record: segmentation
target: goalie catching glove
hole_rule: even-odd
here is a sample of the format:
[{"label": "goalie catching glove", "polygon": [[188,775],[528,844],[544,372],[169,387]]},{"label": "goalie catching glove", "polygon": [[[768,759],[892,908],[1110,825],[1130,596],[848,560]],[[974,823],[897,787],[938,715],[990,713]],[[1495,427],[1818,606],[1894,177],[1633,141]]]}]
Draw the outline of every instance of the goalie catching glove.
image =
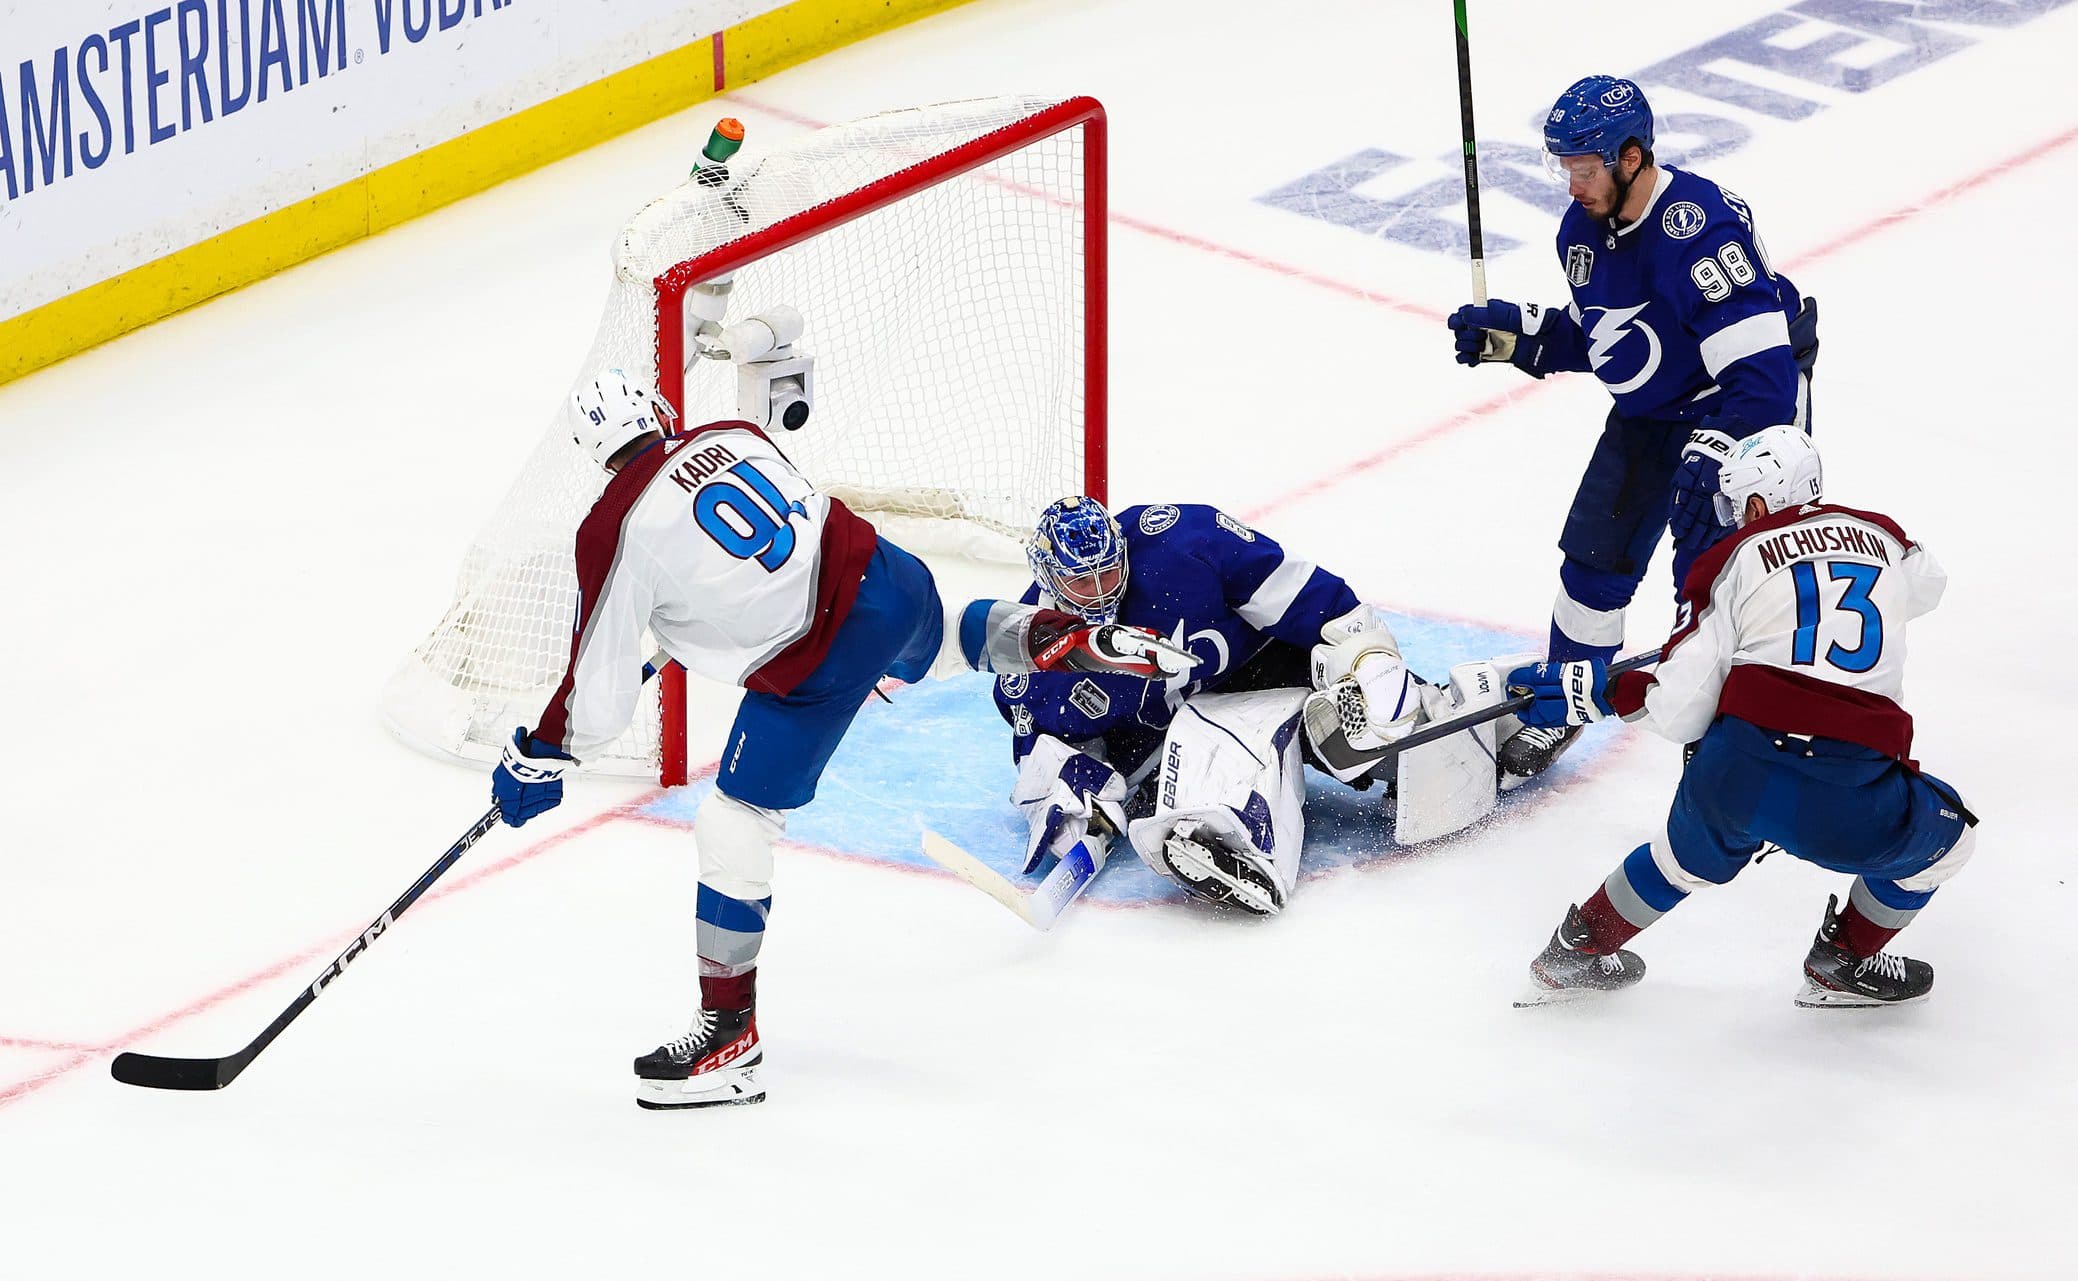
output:
[{"label": "goalie catching glove", "polygon": [[1369,605],[1365,605],[1323,626],[1323,642],[1313,647],[1311,668],[1314,690],[1305,707],[1304,724],[1316,756],[1340,782],[1351,782],[1366,771],[1356,764],[1353,753],[1374,759],[1377,753],[1418,726],[1423,718],[1422,682],[1406,668],[1391,630]]}]

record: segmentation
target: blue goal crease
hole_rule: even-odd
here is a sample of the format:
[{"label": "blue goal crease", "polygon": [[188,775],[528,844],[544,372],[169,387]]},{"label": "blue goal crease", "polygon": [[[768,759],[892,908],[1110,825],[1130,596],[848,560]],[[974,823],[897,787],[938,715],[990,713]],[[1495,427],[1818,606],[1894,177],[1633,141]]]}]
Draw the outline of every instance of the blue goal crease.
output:
[{"label": "blue goal crease", "polygon": [[[935,867],[921,852],[921,832],[928,827],[1018,883],[1035,888],[1040,876],[1019,876],[1028,834],[1009,796],[1016,772],[1009,755],[1009,729],[996,711],[986,674],[971,674],[901,688],[891,704],[869,700],[828,765],[813,803],[789,814],[787,838],[874,861],[920,868]],[[1375,862],[1410,852],[1392,841],[1383,813],[1384,788],[1357,793],[1309,770],[1303,876]],[[1530,637],[1462,622],[1386,612],[1413,671],[1441,680],[1451,663],[1535,647]],[[1181,902],[1182,892],[1153,872],[1122,844],[1085,896],[1113,903]],[[690,827],[697,806],[713,784],[713,779],[669,791],[639,811],[648,819]],[[1612,741],[1607,733],[1592,733],[1569,756],[1575,764],[1595,757]]]}]

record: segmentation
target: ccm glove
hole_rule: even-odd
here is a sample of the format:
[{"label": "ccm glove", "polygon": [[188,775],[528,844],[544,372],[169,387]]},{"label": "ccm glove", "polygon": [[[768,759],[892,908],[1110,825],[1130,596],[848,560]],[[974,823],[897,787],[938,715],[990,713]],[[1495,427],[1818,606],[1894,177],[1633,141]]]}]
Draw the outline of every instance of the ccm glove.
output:
[{"label": "ccm glove", "polygon": [[1740,440],[1723,431],[1706,426],[1692,431],[1672,481],[1669,531],[1677,542],[1684,543],[1700,536],[1712,537],[1721,527],[1716,507],[1721,467],[1737,450]]},{"label": "ccm glove", "polygon": [[1598,658],[1559,663],[1546,663],[1515,668],[1508,677],[1511,694],[1529,693],[1535,701],[1516,715],[1527,726],[1587,725],[1615,713],[1606,696],[1607,664]]},{"label": "ccm glove", "polygon": [[1199,661],[1197,657],[1150,631],[1120,624],[1094,624],[1062,611],[1039,609],[1030,626],[1027,642],[1035,670],[1122,673],[1148,679],[1160,679],[1189,672]]},{"label": "ccm glove", "polygon": [[514,827],[522,826],[526,821],[559,805],[563,794],[562,772],[573,762],[570,756],[532,738],[525,726],[516,729],[493,774],[492,791],[503,822]]},{"label": "ccm glove", "polygon": [[1455,337],[1456,361],[1467,366],[1506,361],[1534,377],[1543,378],[1542,362],[1544,339],[1539,336],[1545,312],[1535,303],[1526,308],[1497,298],[1486,303],[1463,305],[1446,320]]}]

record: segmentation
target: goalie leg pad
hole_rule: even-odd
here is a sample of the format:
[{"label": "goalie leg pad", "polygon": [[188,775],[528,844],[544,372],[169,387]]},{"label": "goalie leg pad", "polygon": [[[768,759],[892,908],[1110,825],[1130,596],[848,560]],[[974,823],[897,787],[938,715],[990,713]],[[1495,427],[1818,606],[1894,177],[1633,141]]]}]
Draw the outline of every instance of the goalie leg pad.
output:
[{"label": "goalie leg pad", "polygon": [[[1306,690],[1276,689],[1248,693],[1199,695],[1180,709],[1160,752],[1154,812],[1129,824],[1127,838],[1150,868],[1203,897],[1220,884],[1236,895],[1235,880],[1255,886],[1249,893],[1279,909],[1296,885],[1303,839],[1303,770],[1300,762],[1299,721]],[[1191,823],[1187,837],[1207,852],[1183,851],[1184,860],[1196,859],[1193,868],[1171,863],[1170,836]],[[1191,874],[1203,866],[1225,875],[1226,881]]]}]

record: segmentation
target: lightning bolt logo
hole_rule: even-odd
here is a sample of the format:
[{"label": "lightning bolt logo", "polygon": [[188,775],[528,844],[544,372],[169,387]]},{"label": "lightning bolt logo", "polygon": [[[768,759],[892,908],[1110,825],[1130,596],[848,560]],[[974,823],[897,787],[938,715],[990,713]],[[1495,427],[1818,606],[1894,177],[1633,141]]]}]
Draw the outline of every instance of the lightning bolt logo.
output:
[{"label": "lightning bolt logo", "polygon": [[1648,345],[1646,356],[1638,373],[1621,383],[1609,383],[1606,388],[1613,394],[1624,394],[1644,386],[1658,371],[1661,361],[1661,345],[1655,331],[1638,317],[1648,304],[1640,304],[1634,307],[1604,309],[1588,330],[1590,364],[1599,377],[1613,350],[1633,329],[1644,336]]}]

